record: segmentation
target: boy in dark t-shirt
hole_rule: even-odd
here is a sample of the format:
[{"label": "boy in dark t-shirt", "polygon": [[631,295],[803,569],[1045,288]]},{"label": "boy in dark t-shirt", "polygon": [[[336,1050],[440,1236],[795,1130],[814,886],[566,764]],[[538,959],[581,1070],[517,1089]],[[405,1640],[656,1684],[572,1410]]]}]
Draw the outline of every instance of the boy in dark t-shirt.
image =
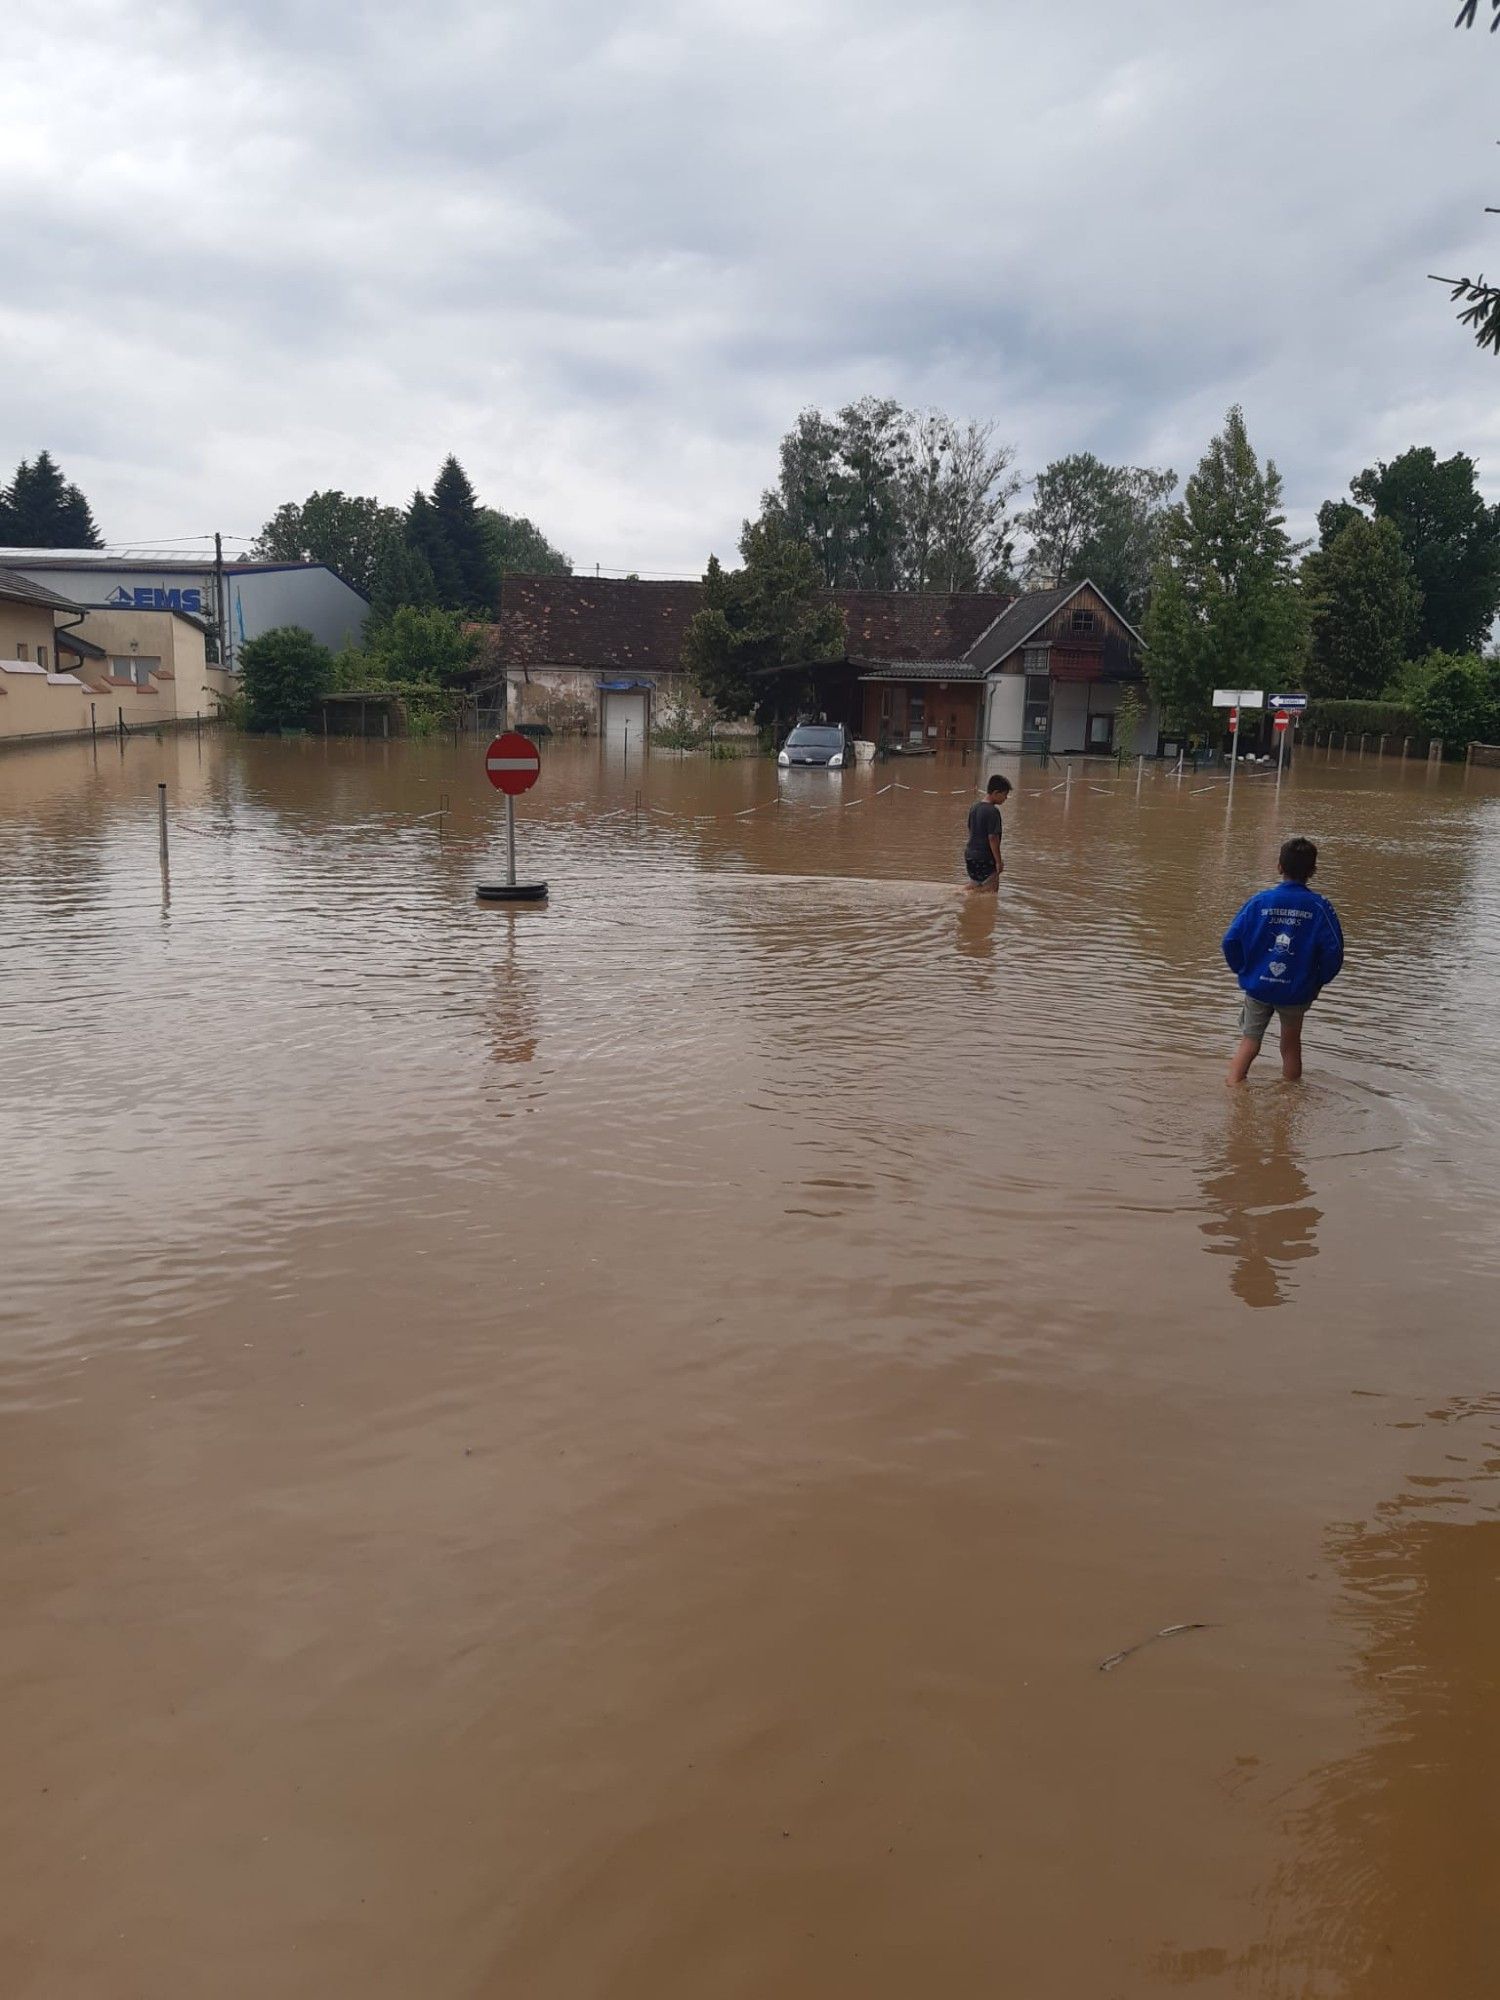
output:
[{"label": "boy in dark t-shirt", "polygon": [[997,773],[988,779],[985,800],[971,807],[968,817],[968,836],[964,859],[971,886],[976,891],[995,893],[1004,867],[1001,850],[1003,828],[1000,809],[1012,790],[1011,781]]}]

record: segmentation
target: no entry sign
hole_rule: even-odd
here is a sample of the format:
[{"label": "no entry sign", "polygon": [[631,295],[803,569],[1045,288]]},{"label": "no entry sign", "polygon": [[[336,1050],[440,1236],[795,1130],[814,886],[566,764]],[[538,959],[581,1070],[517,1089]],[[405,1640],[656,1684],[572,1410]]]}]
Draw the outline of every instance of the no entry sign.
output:
[{"label": "no entry sign", "polygon": [[492,740],[486,751],[486,773],[491,784],[502,793],[512,797],[521,795],[536,783],[540,772],[540,757],[536,746],[527,738],[515,732],[507,732]]},{"label": "no entry sign", "polygon": [[1290,727],[1291,715],[1286,712],[1277,712],[1273,718],[1273,727],[1278,733],[1286,731]]}]

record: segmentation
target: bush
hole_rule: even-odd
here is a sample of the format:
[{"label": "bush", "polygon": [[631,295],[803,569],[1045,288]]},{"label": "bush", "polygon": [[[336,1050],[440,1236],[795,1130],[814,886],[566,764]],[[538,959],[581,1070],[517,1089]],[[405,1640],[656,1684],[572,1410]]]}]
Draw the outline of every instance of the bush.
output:
[{"label": "bush", "polygon": [[1303,726],[1309,730],[1331,730],[1352,735],[1386,735],[1399,739],[1408,737],[1423,738],[1427,733],[1413,708],[1401,702],[1360,700],[1311,700],[1305,713]]},{"label": "bush", "polygon": [[1494,741],[1497,719],[1496,687],[1487,666],[1477,655],[1458,655],[1434,652],[1415,664],[1413,705],[1423,727],[1431,737],[1441,739],[1449,753],[1462,754],[1471,741]]},{"label": "bush", "polygon": [[333,682],[333,655],[302,627],[288,626],[275,628],[246,643],[239,654],[247,727],[255,733],[307,728],[313,706]]},{"label": "bush", "polygon": [[473,665],[481,643],[480,635],[454,612],[405,606],[395,611],[369,638],[367,656],[371,670],[381,681],[400,686],[423,685],[447,688],[455,686]]}]

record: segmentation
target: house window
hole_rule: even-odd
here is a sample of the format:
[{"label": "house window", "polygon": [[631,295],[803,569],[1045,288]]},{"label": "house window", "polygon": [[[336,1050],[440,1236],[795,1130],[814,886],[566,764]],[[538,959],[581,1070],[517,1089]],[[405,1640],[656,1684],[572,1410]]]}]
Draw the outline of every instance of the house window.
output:
[{"label": "house window", "polygon": [[18,642],[15,656],[18,661],[29,661],[29,647],[27,642]]},{"label": "house window", "polygon": [[37,650],[37,663],[46,670],[49,666],[48,648],[44,645],[39,644]]},{"label": "house window", "polygon": [[1095,613],[1090,609],[1075,609],[1072,614],[1071,625],[1074,633],[1091,634],[1095,628]]},{"label": "house window", "polygon": [[143,686],[150,686],[152,673],[161,667],[160,657],[132,657],[111,657],[109,664],[111,676]]},{"label": "house window", "polygon": [[1112,747],[1115,717],[1112,713],[1094,713],[1089,716],[1087,730],[1087,745],[1090,750],[1107,751]]}]

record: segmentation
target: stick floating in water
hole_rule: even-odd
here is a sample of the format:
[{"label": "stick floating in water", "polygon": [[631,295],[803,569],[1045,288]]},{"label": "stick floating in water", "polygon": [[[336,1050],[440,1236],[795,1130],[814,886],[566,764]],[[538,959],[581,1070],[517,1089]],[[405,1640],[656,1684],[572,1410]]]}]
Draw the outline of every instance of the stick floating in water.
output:
[{"label": "stick floating in water", "polygon": [[1099,1672],[1107,1672],[1135,1653],[1157,1640],[1194,1631],[1213,1628],[1207,1622],[1197,1621],[1168,1625],[1139,1642],[1109,1656],[1099,1664]]}]

